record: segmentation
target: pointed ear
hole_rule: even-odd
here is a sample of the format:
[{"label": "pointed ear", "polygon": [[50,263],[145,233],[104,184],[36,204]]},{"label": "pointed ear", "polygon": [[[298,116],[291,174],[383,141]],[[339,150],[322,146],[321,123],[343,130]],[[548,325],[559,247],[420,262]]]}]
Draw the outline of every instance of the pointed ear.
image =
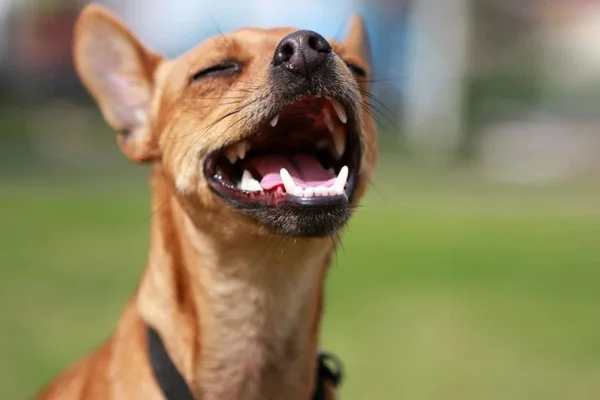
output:
[{"label": "pointed ear", "polygon": [[110,126],[119,131],[118,142],[123,153],[131,160],[137,162],[147,161],[159,157],[158,146],[149,126],[149,114],[154,88],[153,75],[162,58],[144,47],[130,30],[114,15],[102,7],[92,4],[84,9],[77,20],[74,37],[74,61],[77,72],[84,85],[97,102],[104,117]]},{"label": "pointed ear", "polygon": [[348,53],[359,58],[366,63],[368,68],[370,69],[372,64],[370,42],[363,18],[359,14],[355,14],[350,17],[348,31],[344,43],[344,47]]}]

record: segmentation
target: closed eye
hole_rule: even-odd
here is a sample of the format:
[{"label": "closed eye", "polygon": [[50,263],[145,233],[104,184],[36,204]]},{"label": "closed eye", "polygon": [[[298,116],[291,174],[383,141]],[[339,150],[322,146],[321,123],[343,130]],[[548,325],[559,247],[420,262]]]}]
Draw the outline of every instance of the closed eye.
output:
[{"label": "closed eye", "polygon": [[366,71],[362,68],[355,64],[351,63],[346,63],[351,72],[356,76],[359,77],[363,78],[366,77]]},{"label": "closed eye", "polygon": [[227,60],[227,61],[220,62],[197,72],[190,77],[190,83],[204,78],[213,77],[217,78],[222,77],[227,77],[237,73],[241,71],[242,66],[239,62]]}]

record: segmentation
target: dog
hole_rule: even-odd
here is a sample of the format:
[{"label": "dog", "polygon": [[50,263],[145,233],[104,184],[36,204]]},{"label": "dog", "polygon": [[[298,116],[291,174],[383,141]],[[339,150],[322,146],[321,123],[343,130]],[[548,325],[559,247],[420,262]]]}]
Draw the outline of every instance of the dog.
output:
[{"label": "dog", "polygon": [[307,400],[314,398],[334,399],[336,382],[319,382],[318,332],[323,306],[323,284],[339,238],[370,181],[377,159],[376,127],[368,103],[371,57],[365,26],[358,14],[351,17],[345,40],[332,41],[310,30],[246,28],[210,38],[175,60],[169,60],[148,49],[112,12],[94,3],[83,9],[75,25],[74,62],[80,79],[98,105],[105,120],[117,133],[117,142],[123,154],[133,162],[151,164],[152,214],[148,261],[135,294],[127,303],[114,333],[103,345],[60,375],[36,396],[42,400],[102,399]]}]

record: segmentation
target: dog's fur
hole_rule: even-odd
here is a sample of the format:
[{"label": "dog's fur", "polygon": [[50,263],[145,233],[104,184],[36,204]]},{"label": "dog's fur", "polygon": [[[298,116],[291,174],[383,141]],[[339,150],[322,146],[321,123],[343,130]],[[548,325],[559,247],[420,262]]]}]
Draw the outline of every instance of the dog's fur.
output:
[{"label": "dog's fur", "polygon": [[[150,324],[160,334],[170,355],[197,398],[205,400],[242,399],[248,400],[269,399],[310,400],[313,391],[319,324],[323,303],[323,283],[337,241],[331,238],[281,237],[255,218],[227,204],[210,190],[199,163],[212,151],[242,139],[245,132],[223,117],[242,104],[251,104],[242,111],[247,125],[264,118],[262,112],[274,89],[266,74],[276,44],[295,29],[241,29],[227,35],[211,38],[176,60],[167,60],[147,49],[113,14],[94,4],[83,10],[75,29],[75,63],[80,77],[98,104],[107,122],[118,131],[118,146],[131,161],[152,163],[152,219],[148,262],[136,293],[127,304],[114,333],[101,347],[58,377],[39,395],[39,399],[133,399],[156,400],[164,398],[154,379],[147,359],[145,327]],[[370,73],[370,62],[363,24],[359,17],[353,17],[345,41],[331,42],[338,67],[336,78],[355,90],[363,149],[361,167],[352,206],[363,195],[376,161],[376,131],[365,99],[358,90],[368,91],[368,82],[357,82],[343,61],[351,61]],[[245,69],[234,82],[188,85],[190,75],[200,68],[233,55],[245,62]]]}]

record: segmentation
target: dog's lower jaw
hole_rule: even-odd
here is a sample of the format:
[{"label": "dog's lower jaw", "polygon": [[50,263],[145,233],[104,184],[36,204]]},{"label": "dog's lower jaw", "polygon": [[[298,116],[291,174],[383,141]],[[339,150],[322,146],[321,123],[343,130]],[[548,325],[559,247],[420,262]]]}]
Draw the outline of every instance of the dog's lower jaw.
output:
[{"label": "dog's lower jaw", "polygon": [[333,247],[331,239],[293,239],[248,235],[244,238],[220,234],[211,223],[204,224],[190,219],[178,200],[171,196],[171,189],[160,173],[154,173],[153,208],[158,209],[153,218],[151,245],[148,266],[140,285],[137,301],[141,317],[160,333],[173,360],[196,394],[205,400],[230,399],[276,399],[309,400],[313,389],[318,330],[321,312],[323,280]]}]

